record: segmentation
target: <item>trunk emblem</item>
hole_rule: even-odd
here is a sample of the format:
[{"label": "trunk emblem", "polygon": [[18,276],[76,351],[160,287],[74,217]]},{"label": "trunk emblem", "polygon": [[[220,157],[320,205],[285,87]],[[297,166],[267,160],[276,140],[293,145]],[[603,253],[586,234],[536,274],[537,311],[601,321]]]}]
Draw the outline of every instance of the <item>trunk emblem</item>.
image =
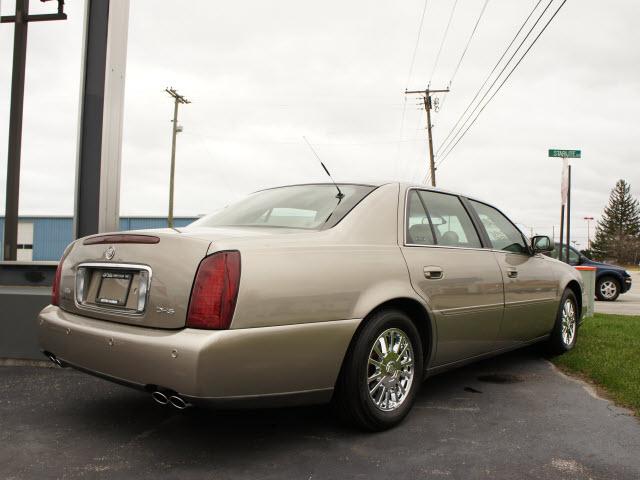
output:
[{"label": "trunk emblem", "polygon": [[115,254],[115,250],[113,247],[109,247],[104,253],[104,255],[105,259],[110,260],[114,258]]},{"label": "trunk emblem", "polygon": [[170,315],[172,315],[176,312],[175,311],[173,308],[169,308],[161,306],[157,306],[156,309],[156,313],[162,313]]}]

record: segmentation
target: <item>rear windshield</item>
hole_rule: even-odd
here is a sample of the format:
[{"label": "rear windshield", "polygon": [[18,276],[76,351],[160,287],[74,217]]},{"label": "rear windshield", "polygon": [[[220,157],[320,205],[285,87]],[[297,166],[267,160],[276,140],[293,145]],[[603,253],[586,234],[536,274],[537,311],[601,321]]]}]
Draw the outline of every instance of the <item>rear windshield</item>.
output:
[{"label": "rear windshield", "polygon": [[333,184],[319,184],[317,185],[302,185],[282,187],[256,192],[236,203],[230,205],[220,211],[204,217],[190,225],[199,227],[234,226],[271,227],[309,229],[321,230],[334,226],[356,205],[376,187],[366,185],[338,184],[344,196],[338,199],[338,191]]}]

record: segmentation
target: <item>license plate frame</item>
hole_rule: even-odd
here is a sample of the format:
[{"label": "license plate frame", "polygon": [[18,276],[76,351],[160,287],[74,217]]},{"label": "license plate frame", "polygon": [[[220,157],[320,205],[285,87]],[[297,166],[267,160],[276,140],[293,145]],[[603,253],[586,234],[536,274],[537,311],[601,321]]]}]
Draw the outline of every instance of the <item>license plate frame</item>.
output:
[{"label": "license plate frame", "polygon": [[100,277],[100,284],[98,287],[95,303],[98,305],[103,305],[115,307],[125,307],[130,294],[133,277],[133,272],[129,271],[103,270],[98,270]]},{"label": "license plate frame", "polygon": [[[74,303],[77,309],[100,312],[106,314],[113,313],[118,315],[141,316],[145,314],[149,300],[152,278],[152,270],[150,266],[141,264],[98,262],[84,262],[77,265],[76,270]],[[112,303],[96,301],[101,287],[103,273],[107,271],[121,273],[131,273],[131,279],[128,289],[128,296],[122,306]],[[95,284],[92,280],[94,273],[100,276]]]}]

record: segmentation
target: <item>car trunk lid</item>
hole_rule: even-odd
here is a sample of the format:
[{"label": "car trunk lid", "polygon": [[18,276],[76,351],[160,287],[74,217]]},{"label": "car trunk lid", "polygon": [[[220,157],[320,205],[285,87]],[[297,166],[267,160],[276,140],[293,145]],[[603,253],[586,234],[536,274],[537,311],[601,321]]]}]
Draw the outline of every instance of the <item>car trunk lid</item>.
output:
[{"label": "car trunk lid", "polygon": [[77,241],[64,262],[60,283],[60,307],[67,311],[103,320],[148,327],[174,329],[184,327],[190,294],[195,274],[201,260],[207,253],[211,240],[204,238],[182,235],[175,229],[115,233],[89,237]]}]

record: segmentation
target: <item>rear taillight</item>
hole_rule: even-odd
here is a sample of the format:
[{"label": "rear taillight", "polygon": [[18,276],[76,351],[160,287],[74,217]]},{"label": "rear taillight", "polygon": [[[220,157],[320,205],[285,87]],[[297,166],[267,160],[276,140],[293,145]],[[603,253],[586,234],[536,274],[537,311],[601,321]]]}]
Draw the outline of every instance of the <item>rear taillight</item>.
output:
[{"label": "rear taillight", "polygon": [[191,328],[206,329],[229,329],[235,308],[238,292],[240,276],[240,253],[236,251],[225,251],[216,253],[204,258],[199,265],[192,291],[187,316],[186,326]]},{"label": "rear taillight", "polygon": [[57,266],[52,287],[51,302],[52,305],[58,306],[59,304],[60,291],[61,275],[64,261],[71,250],[73,244],[70,244],[65,250]]}]

